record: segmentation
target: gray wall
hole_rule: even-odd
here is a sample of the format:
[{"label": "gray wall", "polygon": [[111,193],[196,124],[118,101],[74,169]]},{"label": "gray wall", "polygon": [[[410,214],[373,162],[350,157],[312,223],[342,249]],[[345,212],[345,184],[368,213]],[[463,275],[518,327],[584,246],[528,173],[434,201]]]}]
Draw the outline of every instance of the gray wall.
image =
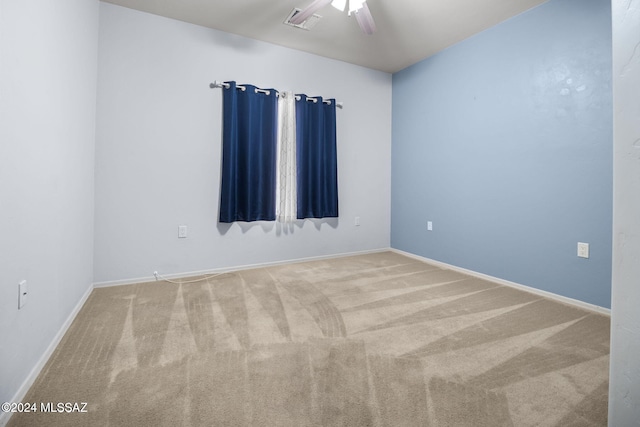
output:
[{"label": "gray wall", "polygon": [[[95,282],[102,283],[150,277],[154,271],[172,274],[389,247],[390,205],[391,75],[356,66],[109,4],[103,3],[100,9],[100,35],[96,153]],[[334,98],[344,102],[345,108],[337,111],[340,220],[308,221],[284,230],[272,222],[217,225],[218,212],[221,146],[221,90],[207,87],[214,80],[228,80]],[[177,239],[179,224],[188,225],[188,239]],[[361,216],[361,226],[354,227],[354,216]]]},{"label": "gray wall", "polygon": [[640,190],[640,0],[613,0],[613,78],[614,120],[614,210],[613,227],[614,239],[613,256],[611,365],[609,403],[609,426],[640,426]]},{"label": "gray wall", "polygon": [[[610,307],[612,192],[612,123],[610,3],[606,0],[553,0],[474,36],[393,76],[392,214],[391,247],[468,269],[604,307]],[[578,241],[590,243],[591,257],[585,260],[576,256]],[[426,221],[433,221],[433,231],[427,231]]]},{"label": "gray wall", "polygon": [[[0,148],[0,222],[2,229],[0,240],[0,394],[0,402],[10,401],[41,358],[92,283],[93,241],[94,149],[98,30],[98,0],[0,0]],[[30,291],[26,305],[21,310],[17,308],[18,282],[26,279]]]}]

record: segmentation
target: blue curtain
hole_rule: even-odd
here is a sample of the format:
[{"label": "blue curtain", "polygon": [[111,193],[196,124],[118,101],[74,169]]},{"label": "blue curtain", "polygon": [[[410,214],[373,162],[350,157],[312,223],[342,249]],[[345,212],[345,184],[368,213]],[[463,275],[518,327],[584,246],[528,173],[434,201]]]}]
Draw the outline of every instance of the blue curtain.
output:
[{"label": "blue curtain", "polygon": [[275,90],[270,90],[269,95],[256,92],[256,87],[251,85],[243,85],[247,90],[238,89],[234,81],[228,81],[230,88],[223,88],[223,149],[220,210],[219,222],[224,223],[242,221],[275,220],[276,158],[277,128],[277,99]]},{"label": "blue curtain", "polygon": [[336,107],[334,99],[329,99],[330,103],[324,103],[322,97],[315,97],[316,103],[306,97],[303,93],[296,102],[297,176],[297,219],[312,218],[338,217],[338,192],[337,169],[336,134]]}]

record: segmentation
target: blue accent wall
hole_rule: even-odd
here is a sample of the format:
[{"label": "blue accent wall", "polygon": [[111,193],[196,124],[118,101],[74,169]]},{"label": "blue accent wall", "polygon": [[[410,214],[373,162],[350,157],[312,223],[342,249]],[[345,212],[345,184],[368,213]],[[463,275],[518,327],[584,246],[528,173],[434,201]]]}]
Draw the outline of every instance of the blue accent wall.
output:
[{"label": "blue accent wall", "polygon": [[[611,299],[612,210],[612,164],[611,11],[610,0],[553,0],[504,22],[393,75],[392,210],[391,246],[397,249],[607,308]],[[577,258],[578,241],[590,243],[590,259]],[[433,221],[433,231],[427,231],[427,221]]]}]

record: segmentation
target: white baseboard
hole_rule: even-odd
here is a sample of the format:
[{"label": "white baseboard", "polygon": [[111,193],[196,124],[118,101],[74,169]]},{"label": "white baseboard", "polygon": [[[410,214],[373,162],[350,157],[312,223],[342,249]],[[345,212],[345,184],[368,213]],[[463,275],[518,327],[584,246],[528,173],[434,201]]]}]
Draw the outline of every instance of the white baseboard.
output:
[{"label": "white baseboard", "polygon": [[[55,350],[75,318],[93,290],[93,286],[90,286],[83,295],[65,321],[62,326],[38,361],[13,397],[9,402],[21,402],[24,398],[47,362]],[[12,413],[0,412],[0,427],[5,427],[13,414]]]},{"label": "white baseboard", "polygon": [[[160,272],[163,278],[170,279],[177,279],[189,277],[208,275],[266,267],[327,259],[337,258],[349,256],[361,255],[389,251],[390,247],[377,249],[327,255],[292,259],[285,260],[243,265],[205,270],[166,274]],[[94,288],[136,284],[139,283],[152,282],[156,280],[155,276],[151,276],[113,281],[97,282],[93,284]]]},{"label": "white baseboard", "polygon": [[506,280],[477,272],[438,261],[393,248],[389,249],[396,253],[425,262],[447,269],[457,271],[461,273],[515,288],[531,293],[545,297],[567,304],[579,307],[583,309],[610,316],[612,310],[585,302],[528,286]]},{"label": "white baseboard", "polygon": [[[285,260],[252,264],[206,270],[186,272],[171,274],[162,274],[163,278],[173,279],[214,274],[287,264],[351,256],[390,251],[447,269],[457,271],[475,277],[518,289],[601,314],[610,316],[611,310],[609,309],[553,293],[474,271],[452,265],[393,248],[382,248],[378,249],[343,253]],[[95,288],[125,285],[155,281],[156,277],[152,276],[113,281],[99,282],[93,284]]]}]

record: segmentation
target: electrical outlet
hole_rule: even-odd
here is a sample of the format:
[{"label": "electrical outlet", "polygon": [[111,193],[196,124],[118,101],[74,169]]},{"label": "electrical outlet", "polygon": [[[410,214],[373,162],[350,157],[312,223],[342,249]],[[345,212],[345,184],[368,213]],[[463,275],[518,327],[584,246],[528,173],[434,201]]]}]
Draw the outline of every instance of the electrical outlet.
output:
[{"label": "electrical outlet", "polygon": [[26,303],[28,290],[27,289],[27,282],[26,280],[22,280],[19,284],[18,306],[18,309],[21,309]]},{"label": "electrical outlet", "polygon": [[179,227],[178,234],[178,238],[186,238],[187,236],[187,226],[185,225],[180,225]]},{"label": "electrical outlet", "polygon": [[358,216],[356,216],[354,221],[354,225],[356,226],[360,226],[360,217]]},{"label": "electrical outlet", "polygon": [[432,221],[427,221],[427,229],[428,231],[432,231],[433,230],[433,226]]},{"label": "electrical outlet", "polygon": [[589,258],[589,244],[587,243],[578,242],[577,247],[577,256],[583,258]]}]

